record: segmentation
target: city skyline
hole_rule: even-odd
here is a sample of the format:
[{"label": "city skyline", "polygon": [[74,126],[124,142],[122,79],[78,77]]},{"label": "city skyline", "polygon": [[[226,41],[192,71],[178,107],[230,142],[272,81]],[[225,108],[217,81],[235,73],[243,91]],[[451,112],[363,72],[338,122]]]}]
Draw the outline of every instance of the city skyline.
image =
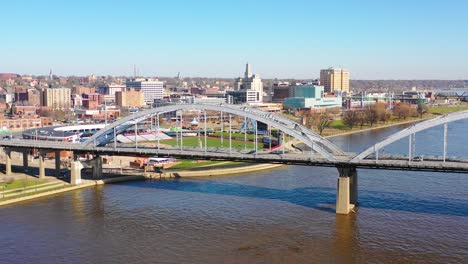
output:
[{"label": "city skyline", "polygon": [[257,1],[253,3],[246,1],[225,2],[211,1],[183,1],[176,3],[141,1],[110,1],[69,3],[60,1],[48,1],[44,2],[24,1],[3,3],[4,14],[0,18],[0,22],[9,28],[2,34],[0,72],[13,72],[21,74],[47,75],[51,68],[58,75],[92,75],[133,76],[133,65],[137,65],[141,76],[173,77],[180,71],[184,77],[234,78],[242,76],[245,63],[250,63],[254,71],[266,79],[279,78],[311,79],[319,77],[320,68],[341,67],[352,71],[352,79],[467,79],[468,36],[461,34],[468,20],[464,14],[468,4],[462,1],[452,0],[443,2],[413,1],[394,1],[387,3],[377,3],[373,1],[360,1],[359,5],[340,0],[329,3],[294,0],[286,3],[279,1]]}]

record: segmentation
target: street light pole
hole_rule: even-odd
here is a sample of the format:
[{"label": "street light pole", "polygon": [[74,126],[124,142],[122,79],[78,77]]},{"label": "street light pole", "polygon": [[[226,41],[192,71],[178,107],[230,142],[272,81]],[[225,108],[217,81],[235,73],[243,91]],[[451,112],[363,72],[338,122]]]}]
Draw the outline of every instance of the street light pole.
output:
[{"label": "street light pole", "polygon": [[157,140],[157,148],[159,151],[160,147],[160,127],[159,116],[160,116],[158,112],[157,117],[157,134],[156,132]]},{"label": "street light pole", "polygon": [[231,114],[229,114],[229,153],[233,152],[232,151],[232,122],[231,118],[232,118]]},{"label": "street light pole", "polygon": [[207,149],[207,124],[206,109],[204,112],[204,133],[205,153],[206,155]]}]

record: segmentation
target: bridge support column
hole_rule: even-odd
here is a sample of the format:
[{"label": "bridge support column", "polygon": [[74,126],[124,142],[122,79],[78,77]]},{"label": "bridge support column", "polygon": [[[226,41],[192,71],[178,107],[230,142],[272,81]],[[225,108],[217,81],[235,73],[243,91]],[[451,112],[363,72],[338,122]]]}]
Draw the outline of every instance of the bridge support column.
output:
[{"label": "bridge support column", "polygon": [[9,149],[5,149],[5,159],[6,157],[5,166],[5,174],[7,175],[11,175],[12,173],[12,169],[11,154],[11,150]]},{"label": "bridge support column", "polygon": [[78,185],[81,184],[81,170],[83,167],[83,166],[80,161],[72,161],[70,165],[71,175],[70,184],[74,185]]},{"label": "bridge support column", "polygon": [[60,175],[60,152],[62,151],[55,151],[55,177],[59,177]]},{"label": "bridge support column", "polygon": [[45,153],[39,153],[39,177],[40,179],[45,178],[45,162],[44,164]]},{"label": "bridge support column", "polygon": [[352,166],[345,166],[341,167],[337,167],[339,172],[339,176],[337,185],[336,214],[348,214],[357,204],[358,195],[357,182],[357,172],[356,167]]},{"label": "bridge support column", "polygon": [[93,159],[93,164],[92,168],[93,178],[96,179],[102,178],[102,160],[100,156],[96,156],[94,160]]},{"label": "bridge support column", "polygon": [[23,157],[23,167],[25,172],[27,172],[29,168],[28,163],[28,153],[27,151],[23,151],[22,153]]}]

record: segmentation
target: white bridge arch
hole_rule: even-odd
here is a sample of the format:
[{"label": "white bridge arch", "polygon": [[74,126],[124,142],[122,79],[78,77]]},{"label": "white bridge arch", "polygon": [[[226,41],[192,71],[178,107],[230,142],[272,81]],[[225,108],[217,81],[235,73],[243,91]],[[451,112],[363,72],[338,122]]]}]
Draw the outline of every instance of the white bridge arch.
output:
[{"label": "white bridge arch", "polygon": [[434,127],[452,122],[463,119],[468,119],[468,110],[456,112],[441,116],[421,122],[400,131],[389,136],[380,142],[370,147],[357,155],[350,160],[350,162],[358,162],[364,159],[370,155],[377,152],[381,149],[399,140],[414,134],[421,131]]},{"label": "white bridge arch", "polygon": [[138,112],[132,115],[128,116],[110,124],[95,134],[82,144],[86,146],[93,146],[104,145],[110,142],[109,140],[103,140],[103,136],[108,135],[113,137],[114,129],[120,126],[130,127],[137,123],[160,114],[182,110],[218,111],[252,119],[276,128],[302,142],[321,155],[326,159],[332,161],[336,160],[336,155],[343,155],[344,153],[341,149],[326,139],[303,126],[284,117],[271,113],[239,105],[217,104],[178,104],[174,105],[169,105]]}]

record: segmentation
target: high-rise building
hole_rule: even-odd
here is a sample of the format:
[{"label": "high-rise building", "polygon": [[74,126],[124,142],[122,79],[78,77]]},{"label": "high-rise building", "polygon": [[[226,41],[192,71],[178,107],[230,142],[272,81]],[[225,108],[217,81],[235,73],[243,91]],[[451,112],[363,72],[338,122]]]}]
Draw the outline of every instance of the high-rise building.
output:
[{"label": "high-rise building", "polygon": [[164,95],[164,85],[162,81],[151,79],[145,79],[139,78],[141,79],[136,79],[130,80],[126,82],[126,87],[128,91],[132,88],[136,90],[137,91],[142,91],[144,95],[144,99],[145,103],[153,103],[155,99],[163,99]]},{"label": "high-rise building", "polygon": [[46,88],[42,90],[41,95],[41,105],[44,106],[48,107],[54,110],[62,109],[60,110],[69,109],[71,106],[71,89],[69,88]]},{"label": "high-rise building", "polygon": [[235,79],[234,88],[235,91],[254,91],[258,92],[258,102],[262,102],[263,100],[263,83],[260,77],[260,75],[251,73],[251,69],[250,64],[247,63],[245,73],[243,78],[240,77]]},{"label": "high-rise building", "polygon": [[324,86],[326,93],[330,93],[339,91],[348,93],[350,90],[349,84],[350,76],[350,71],[342,69],[328,68],[329,69],[324,69],[320,71],[320,84]]}]

